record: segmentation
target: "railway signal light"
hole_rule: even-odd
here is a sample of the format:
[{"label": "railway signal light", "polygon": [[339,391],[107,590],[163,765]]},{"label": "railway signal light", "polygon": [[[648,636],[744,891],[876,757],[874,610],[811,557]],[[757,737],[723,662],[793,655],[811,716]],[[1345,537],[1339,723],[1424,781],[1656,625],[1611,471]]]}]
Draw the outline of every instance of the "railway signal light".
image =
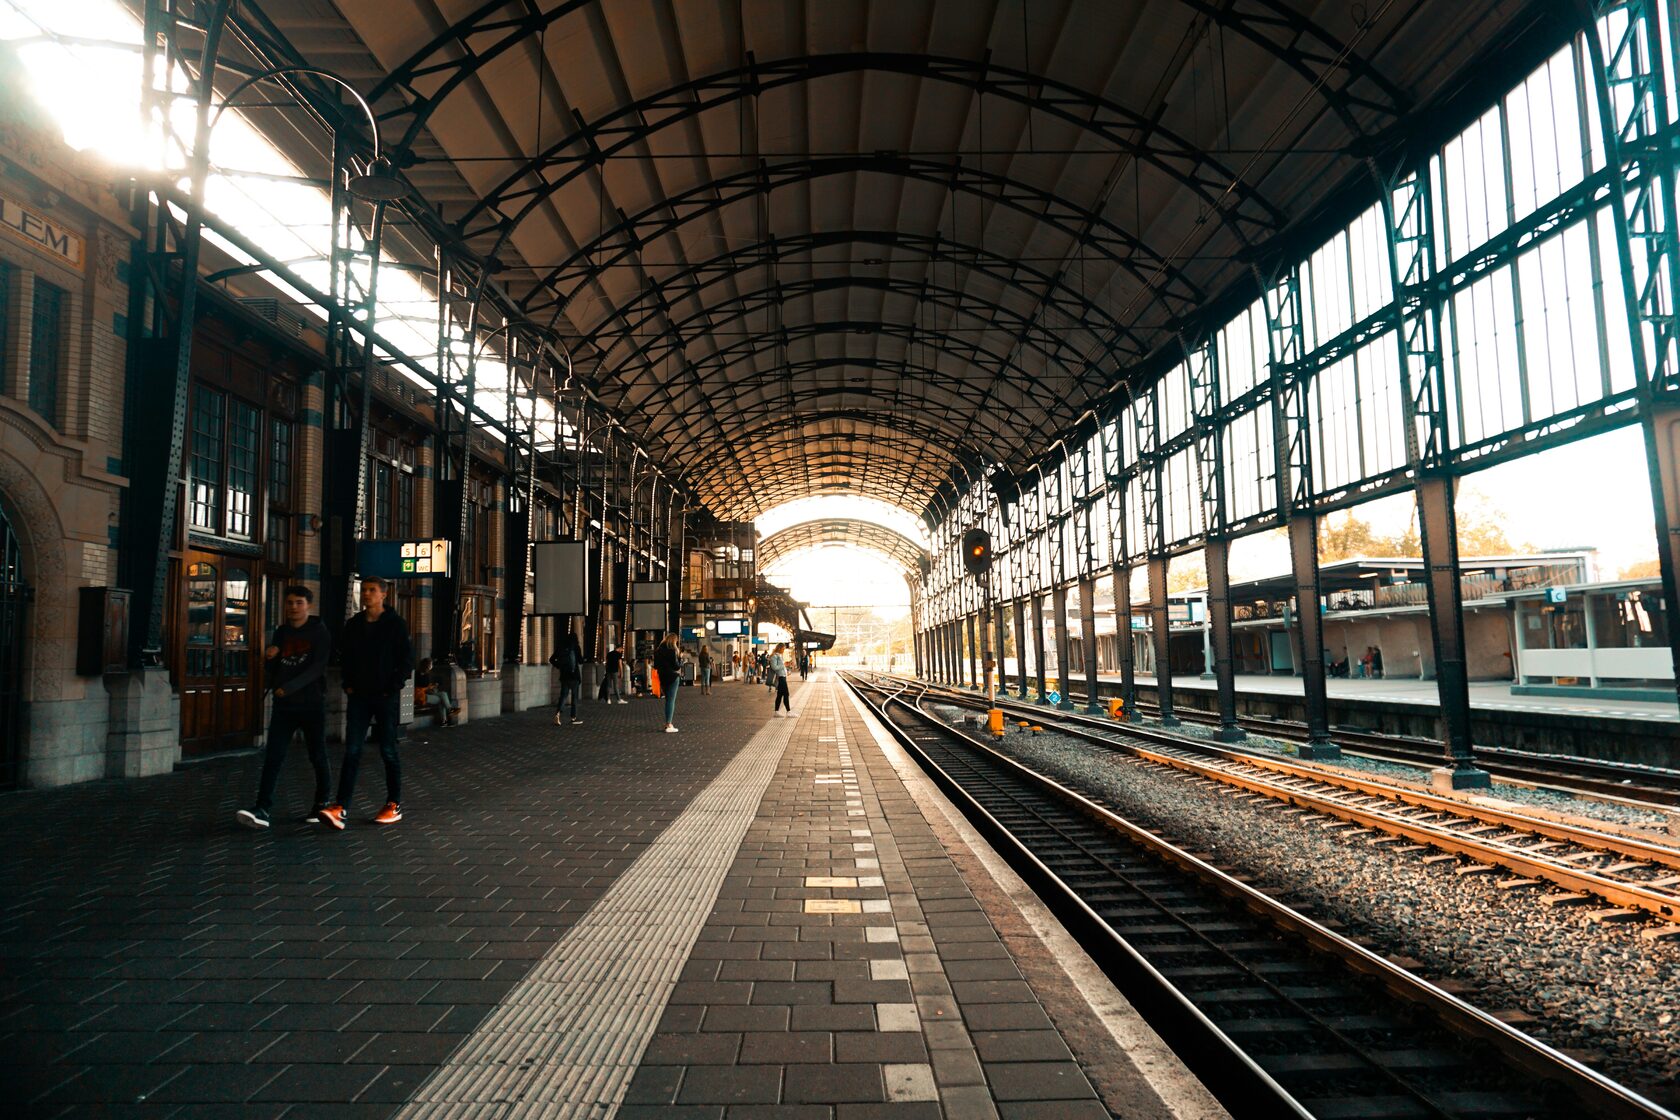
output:
[{"label": "railway signal light", "polygon": [[969,574],[979,576],[988,572],[992,562],[992,545],[990,535],[986,530],[975,528],[965,532],[962,539],[963,558],[965,567]]}]

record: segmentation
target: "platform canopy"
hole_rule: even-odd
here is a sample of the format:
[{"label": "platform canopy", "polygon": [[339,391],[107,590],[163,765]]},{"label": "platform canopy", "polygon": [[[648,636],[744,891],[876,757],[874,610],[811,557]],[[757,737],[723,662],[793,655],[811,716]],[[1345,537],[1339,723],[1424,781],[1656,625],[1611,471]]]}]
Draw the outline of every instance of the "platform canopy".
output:
[{"label": "platform canopy", "polygon": [[778,561],[807,550],[829,547],[855,547],[880,554],[903,570],[906,579],[913,582],[928,571],[929,561],[927,550],[914,541],[887,527],[866,520],[838,518],[802,521],[769,534],[759,543],[756,558],[761,571],[769,569]]},{"label": "platform canopy", "polygon": [[1130,378],[1140,378],[1224,292],[1253,292],[1255,267],[1304,248],[1376,199],[1375,181],[1426,128],[1489,103],[1489,91],[1567,40],[1573,6],[1497,0],[1004,0],[635,0],[454,0],[254,0],[305,61],[335,68],[371,94],[388,152],[531,317],[562,329],[599,398],[722,519],[748,518],[796,496],[843,492],[870,495],[921,515],[942,486],[1000,468],[1018,474]]}]

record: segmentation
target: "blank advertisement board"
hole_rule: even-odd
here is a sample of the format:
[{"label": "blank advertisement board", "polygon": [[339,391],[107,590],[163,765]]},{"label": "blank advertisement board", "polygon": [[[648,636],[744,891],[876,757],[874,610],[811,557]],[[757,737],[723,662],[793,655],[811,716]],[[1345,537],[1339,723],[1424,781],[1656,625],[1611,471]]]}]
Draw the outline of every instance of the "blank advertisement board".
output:
[{"label": "blank advertisement board", "polygon": [[664,581],[631,581],[629,599],[633,602],[658,602],[663,603],[666,599],[666,585]]},{"label": "blank advertisement board", "polygon": [[589,609],[588,544],[580,540],[533,541],[530,547],[533,576],[533,616],[586,615]]},{"label": "blank advertisement board", "polygon": [[631,603],[631,627],[636,630],[661,631],[666,629],[668,618],[666,602],[637,601]]}]

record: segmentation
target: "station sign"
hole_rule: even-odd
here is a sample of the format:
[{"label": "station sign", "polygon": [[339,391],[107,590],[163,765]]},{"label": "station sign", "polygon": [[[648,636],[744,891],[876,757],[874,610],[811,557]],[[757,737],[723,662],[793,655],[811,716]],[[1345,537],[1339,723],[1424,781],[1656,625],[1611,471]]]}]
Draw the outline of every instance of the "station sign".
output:
[{"label": "station sign", "polygon": [[5,196],[0,196],[0,227],[13,236],[37,249],[49,253],[63,264],[80,271],[84,267],[86,255],[84,239],[51,219]]},{"label": "station sign", "polygon": [[357,542],[357,571],[362,578],[411,579],[446,577],[452,574],[452,545],[448,539],[412,540],[365,540]]},{"label": "station sign", "polygon": [[707,626],[719,637],[739,637],[747,634],[748,625],[745,619],[718,619],[707,622]]}]

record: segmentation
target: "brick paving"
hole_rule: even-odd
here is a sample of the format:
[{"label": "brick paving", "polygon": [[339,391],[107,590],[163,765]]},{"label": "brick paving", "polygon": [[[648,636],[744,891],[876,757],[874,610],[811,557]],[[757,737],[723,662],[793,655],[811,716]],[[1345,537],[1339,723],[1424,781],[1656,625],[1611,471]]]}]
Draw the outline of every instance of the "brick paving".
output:
[{"label": "brick paving", "polygon": [[[8,1057],[0,1085],[26,1116],[390,1117],[461,1054],[496,1045],[485,1020],[529,992],[528,971],[566,955],[555,947],[766,721],[768,695],[732,682],[705,698],[685,689],[678,712],[681,736],[661,736],[654,704],[587,708],[583,727],[554,727],[544,711],[419,735],[404,746],[407,820],[390,830],[359,822],[343,835],[281,823],[268,835],[236,829],[231,814],[255,789],[256,757],[202,763],[157,779],[16,795],[0,802],[0,1051]],[[1109,1115],[940,842],[838,685],[825,675],[810,684],[768,787],[705,915],[616,1113],[621,1117],[864,1120],[868,1118],[1095,1118]],[[308,797],[308,770],[299,750],[282,783],[277,821]],[[383,790],[376,764],[364,775],[362,819]],[[600,1103],[582,1100],[543,1115],[605,1115]],[[517,1101],[493,1115],[526,1115]]]},{"label": "brick paving", "polygon": [[238,829],[232,814],[253,798],[260,760],[256,755],[202,762],[156,778],[5,795],[0,801],[0,1085],[9,1116],[279,1117],[386,1117],[396,1110],[724,765],[741,743],[742,712],[751,711],[755,727],[771,706],[764,691],[724,684],[709,698],[685,688],[679,702],[680,736],[661,735],[657,701],[585,706],[582,726],[555,727],[546,709],[414,736],[403,744],[406,820],[388,829],[365,823],[385,791],[376,752],[365,762],[351,827],[341,834],[293,822],[307,806],[312,785],[301,745],[289,757],[269,833]]},{"label": "brick paving", "polygon": [[1092,1120],[1109,1115],[935,834],[837,684],[825,678],[815,682],[789,746],[617,1114],[622,1120],[768,1120],[971,1119]]}]

